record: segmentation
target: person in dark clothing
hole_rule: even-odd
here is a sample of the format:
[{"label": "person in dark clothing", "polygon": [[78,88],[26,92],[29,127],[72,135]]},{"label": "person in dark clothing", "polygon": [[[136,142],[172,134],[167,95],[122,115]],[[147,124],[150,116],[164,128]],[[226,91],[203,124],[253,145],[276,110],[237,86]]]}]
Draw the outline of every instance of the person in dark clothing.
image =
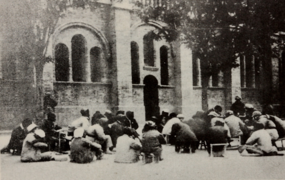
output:
[{"label": "person in dark clothing", "polygon": [[[207,150],[210,155],[211,151],[210,153],[211,144],[225,144],[228,142],[227,135],[228,132],[227,131],[224,127],[224,123],[220,121],[217,121],[215,125],[215,126],[210,127],[208,131],[206,139],[207,145]],[[224,151],[224,146],[214,146],[212,150],[213,156],[216,157],[223,157]]]},{"label": "person in dark clothing", "polygon": [[44,110],[47,111],[48,107],[52,107],[50,108],[54,111],[53,112],[55,111],[55,107],[56,107],[58,103],[54,96],[49,92],[47,92],[43,100],[44,104],[43,103],[44,107]]},{"label": "person in dark clothing", "polygon": [[8,145],[1,150],[1,154],[6,153],[11,153],[11,150],[13,155],[19,155],[21,154],[23,142],[28,132],[27,127],[32,124],[32,120],[28,118],[27,118],[23,120],[21,124],[14,129],[13,130],[12,132],[10,141],[9,141]]},{"label": "person in dark clothing", "polygon": [[159,117],[155,123],[156,123],[157,130],[161,133],[163,129],[164,126],[169,119],[169,110],[165,109],[166,110],[163,110],[161,115]]},{"label": "person in dark clothing", "polygon": [[151,121],[147,121],[145,125],[141,143],[142,143],[142,148],[141,152],[145,153],[146,157],[150,154],[153,153],[156,159],[156,161],[161,160],[159,161],[163,160],[161,156],[162,152],[162,144],[165,144],[166,142],[162,134],[157,131],[156,128],[156,124]]},{"label": "person in dark clothing", "polygon": [[110,110],[105,110],[104,116],[108,119],[108,124],[110,124],[114,123],[113,120],[115,116]]},{"label": "person in dark clothing", "polygon": [[138,129],[139,126],[136,120],[135,118],[134,120],[134,112],[131,111],[127,111],[126,113],[126,117],[130,120],[131,126],[131,128],[136,129],[134,130]]},{"label": "person in dark clothing", "polygon": [[242,102],[240,97],[238,96],[236,96],[235,99],[236,101],[232,104],[231,109],[234,113],[234,115],[238,117],[240,116],[244,116],[245,111],[244,106],[245,108],[245,104]]},{"label": "person in dark clothing", "polygon": [[106,122],[107,120],[107,119],[104,115],[99,112],[101,111],[96,111],[92,117],[91,121],[91,125],[93,125],[97,123],[101,118],[106,118]]},{"label": "person in dark clothing", "polygon": [[47,151],[55,151],[56,147],[56,144],[59,140],[59,134],[58,130],[62,129],[61,127],[55,124],[56,119],[56,115],[53,113],[51,112],[47,114],[47,119],[44,119],[42,124],[41,125],[40,129],[42,129],[45,133],[45,142],[47,143],[48,147],[46,150]]}]

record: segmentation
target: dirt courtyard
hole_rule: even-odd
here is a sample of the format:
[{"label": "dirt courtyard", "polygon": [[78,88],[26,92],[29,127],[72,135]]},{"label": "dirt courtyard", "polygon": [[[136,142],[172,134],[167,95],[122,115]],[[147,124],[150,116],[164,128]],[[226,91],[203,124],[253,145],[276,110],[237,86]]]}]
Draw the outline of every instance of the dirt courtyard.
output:
[{"label": "dirt courtyard", "polygon": [[[61,179],[74,180],[82,179],[87,180],[91,179],[106,180],[154,180],[183,180],[188,179],[192,180],[209,179],[209,180],[216,179],[220,180],[245,179],[285,179],[285,156],[257,157],[242,156],[235,150],[227,150],[227,158],[210,158],[205,150],[197,150],[195,154],[177,154],[174,150],[174,146],[163,145],[163,154],[164,160],[156,164],[148,164],[144,165],[141,161],[135,164],[122,164],[114,163],[114,155],[104,155],[103,159],[99,161],[94,160],[91,164],[80,164],[70,163],[69,161],[57,162],[20,163],[20,156],[13,156],[9,154],[1,154],[1,180],[63,180]],[[9,140],[9,135],[0,135],[0,147],[2,148]],[[285,153],[285,151],[278,151],[281,153]]]}]

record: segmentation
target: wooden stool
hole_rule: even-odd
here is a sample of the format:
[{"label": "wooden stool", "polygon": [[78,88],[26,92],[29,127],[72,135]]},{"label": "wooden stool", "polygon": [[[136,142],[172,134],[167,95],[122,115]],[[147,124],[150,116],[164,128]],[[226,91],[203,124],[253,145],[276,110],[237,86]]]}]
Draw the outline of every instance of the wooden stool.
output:
[{"label": "wooden stool", "polygon": [[152,154],[149,154],[141,153],[142,159],[143,164],[148,164],[149,163],[156,162],[154,154],[150,153]]},{"label": "wooden stool", "polygon": [[227,146],[229,144],[225,143],[217,143],[215,144],[210,144],[210,157],[214,157],[213,154],[213,146],[224,146],[224,150],[223,150],[225,154]]},{"label": "wooden stool", "polygon": [[282,142],[281,143],[282,150],[284,150],[284,146],[283,142],[285,139],[285,137],[284,137],[277,139],[276,142],[278,141]]}]

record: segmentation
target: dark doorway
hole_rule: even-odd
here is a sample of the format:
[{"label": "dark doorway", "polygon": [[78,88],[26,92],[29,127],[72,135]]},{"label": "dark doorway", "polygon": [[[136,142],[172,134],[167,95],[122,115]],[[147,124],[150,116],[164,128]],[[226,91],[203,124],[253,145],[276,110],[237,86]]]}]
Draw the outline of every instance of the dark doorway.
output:
[{"label": "dark doorway", "polygon": [[158,90],[158,82],[156,78],[153,76],[149,75],[145,77],[143,83],[145,84],[144,91],[144,102],[145,108],[146,120],[151,120],[149,119],[153,116],[158,116],[160,111],[159,107]]}]

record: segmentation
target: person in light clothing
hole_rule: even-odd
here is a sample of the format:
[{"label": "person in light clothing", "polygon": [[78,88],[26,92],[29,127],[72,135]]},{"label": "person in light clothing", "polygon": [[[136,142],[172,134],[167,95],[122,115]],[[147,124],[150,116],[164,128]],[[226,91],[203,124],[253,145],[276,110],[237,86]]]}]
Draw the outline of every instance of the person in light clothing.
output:
[{"label": "person in light clothing", "polygon": [[134,163],[138,161],[139,159],[140,151],[142,147],[142,146],[138,138],[138,134],[134,129],[126,128],[123,130],[124,134],[117,139],[117,146],[116,150],[115,159],[114,161],[117,163]]},{"label": "person in light clothing", "polygon": [[228,110],[226,114],[227,118],[226,116],[225,121],[226,123],[229,128],[231,135],[232,138],[236,138],[243,135],[242,129],[245,128],[245,125],[239,117],[235,116],[233,111],[232,110]]}]

